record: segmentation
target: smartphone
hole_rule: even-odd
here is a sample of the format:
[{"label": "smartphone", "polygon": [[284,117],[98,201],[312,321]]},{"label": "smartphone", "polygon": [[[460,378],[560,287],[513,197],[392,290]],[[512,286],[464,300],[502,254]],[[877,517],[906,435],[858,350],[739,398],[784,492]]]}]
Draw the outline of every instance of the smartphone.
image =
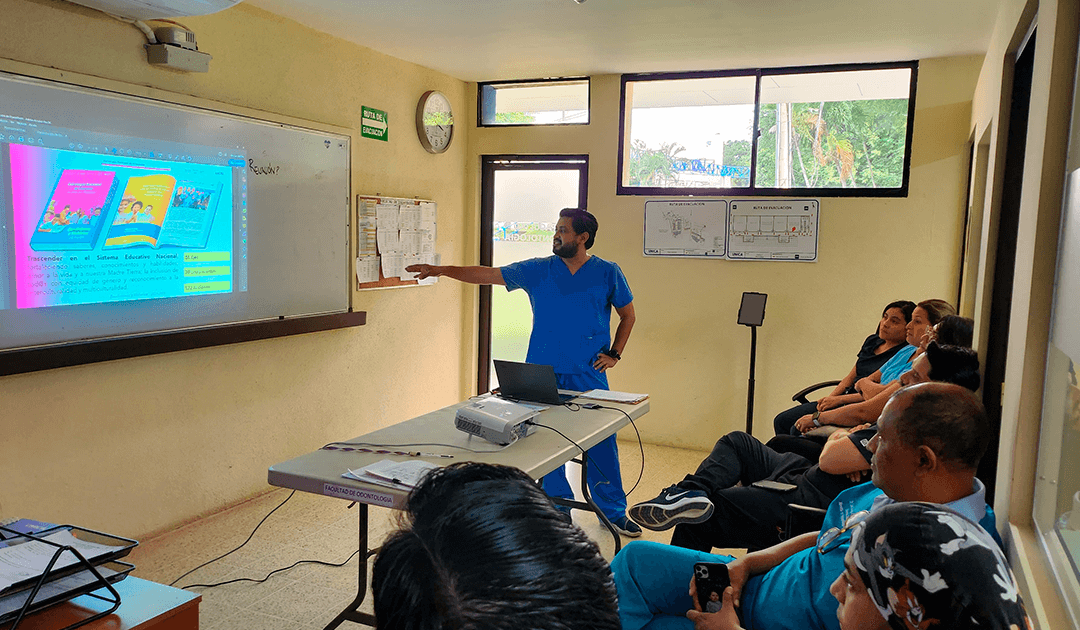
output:
[{"label": "smartphone", "polygon": [[771,490],[785,492],[797,489],[796,485],[769,480],[759,480],[761,481],[752,482],[751,486]]},{"label": "smartphone", "polygon": [[701,610],[705,612],[717,612],[722,609],[723,592],[730,585],[730,581],[727,564],[718,563],[695,563],[694,570],[695,589]]}]

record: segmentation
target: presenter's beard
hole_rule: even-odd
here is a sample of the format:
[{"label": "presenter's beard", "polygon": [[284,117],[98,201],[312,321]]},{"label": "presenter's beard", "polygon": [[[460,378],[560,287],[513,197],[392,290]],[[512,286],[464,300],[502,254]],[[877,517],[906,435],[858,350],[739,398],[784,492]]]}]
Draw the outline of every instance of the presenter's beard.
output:
[{"label": "presenter's beard", "polygon": [[564,258],[572,258],[577,255],[580,245],[576,242],[564,244],[560,241],[556,241],[553,245],[553,253],[558,256]]}]

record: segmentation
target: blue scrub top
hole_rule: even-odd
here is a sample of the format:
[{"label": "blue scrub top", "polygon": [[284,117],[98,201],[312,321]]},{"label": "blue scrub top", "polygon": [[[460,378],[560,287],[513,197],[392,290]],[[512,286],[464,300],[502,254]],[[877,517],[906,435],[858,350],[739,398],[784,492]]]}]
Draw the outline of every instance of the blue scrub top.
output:
[{"label": "blue scrub top", "polygon": [[[838,604],[828,588],[844,570],[844,557],[850,542],[850,531],[840,535],[841,544],[822,555],[813,547],[796,553],[771,570],[748,580],[741,596],[744,627],[771,630],[804,630],[808,628],[840,629],[836,613]],[[830,504],[820,531],[824,533],[834,527],[839,528],[856,512],[876,509],[880,504],[893,502],[870,481],[841,492]],[[976,479],[976,491],[946,506],[977,522],[1001,544],[996,530],[993,510],[985,504],[985,487]]]},{"label": "blue scrub top", "polygon": [[621,308],[632,302],[633,297],[625,277],[618,265],[592,255],[575,274],[571,274],[566,264],[560,257],[553,255],[545,258],[535,258],[510,264],[501,268],[507,290],[524,289],[529,297],[533,314],[533,326],[526,360],[531,363],[552,365],[557,373],[567,374],[593,371],[592,365],[599,353],[611,347],[610,323],[612,307]]},{"label": "blue scrub top", "polygon": [[880,384],[886,385],[896,380],[905,373],[911,370],[913,362],[911,360],[912,355],[916,352],[917,346],[906,346],[900,350],[880,368],[881,374],[881,379]]}]

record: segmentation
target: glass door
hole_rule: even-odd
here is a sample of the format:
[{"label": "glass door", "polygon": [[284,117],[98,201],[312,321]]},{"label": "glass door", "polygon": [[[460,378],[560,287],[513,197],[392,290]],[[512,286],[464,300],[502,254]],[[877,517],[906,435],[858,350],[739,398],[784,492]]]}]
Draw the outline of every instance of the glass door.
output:
[{"label": "glass door", "polygon": [[[559,211],[567,207],[586,207],[588,156],[565,156],[484,156],[482,169],[481,240],[480,264],[499,267],[521,260],[552,255],[552,240]],[[528,296],[522,291],[508,292],[502,287],[481,287],[478,356],[478,391],[483,392],[498,386],[491,359],[525,361],[532,320]]]}]

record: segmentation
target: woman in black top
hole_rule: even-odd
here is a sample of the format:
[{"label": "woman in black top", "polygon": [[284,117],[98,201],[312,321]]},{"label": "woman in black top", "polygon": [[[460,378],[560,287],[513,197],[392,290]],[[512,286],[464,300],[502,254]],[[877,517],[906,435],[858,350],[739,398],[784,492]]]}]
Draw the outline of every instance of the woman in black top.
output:
[{"label": "woman in black top", "polygon": [[[815,411],[824,411],[863,400],[862,396],[854,390],[854,384],[860,379],[874,373],[898,351],[906,345],[906,327],[911,318],[916,304],[910,301],[895,301],[885,307],[876,333],[867,337],[857,355],[857,359],[851,370],[830,394],[817,401],[797,405],[777,415],[774,420],[774,429],[777,436],[799,435],[793,428],[794,423],[800,418]],[[782,452],[793,452],[786,444],[792,440],[774,438],[768,445]],[[811,459],[816,462],[816,456],[820,451],[820,445],[815,445]],[[800,444],[793,444],[793,449],[799,449]],[[801,450],[793,450],[806,456]]]}]

